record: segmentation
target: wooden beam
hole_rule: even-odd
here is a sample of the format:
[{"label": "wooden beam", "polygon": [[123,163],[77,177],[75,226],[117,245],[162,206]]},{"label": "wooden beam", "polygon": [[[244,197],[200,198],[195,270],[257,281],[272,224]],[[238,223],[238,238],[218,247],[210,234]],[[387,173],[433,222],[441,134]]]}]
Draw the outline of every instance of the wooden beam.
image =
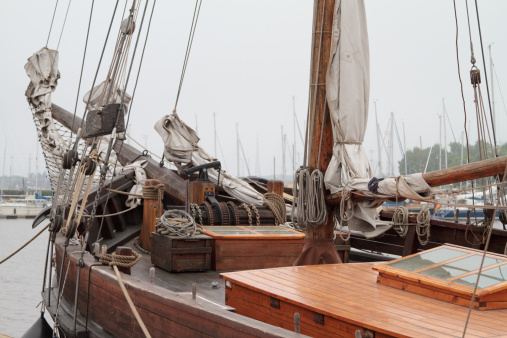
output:
[{"label": "wooden beam", "polygon": [[[158,162],[149,157],[143,157],[148,163],[145,169],[148,178],[161,180],[165,187],[165,193],[173,200],[174,204],[183,205],[186,198],[186,189],[185,180],[168,168],[160,167]],[[61,107],[53,103],[52,106],[52,112],[53,118],[76,134],[82,122],[82,119],[72,114]],[[119,162],[124,165],[142,157],[142,152],[131,146],[123,142],[116,142],[115,149]],[[121,146],[121,152],[119,151]]]},{"label": "wooden beam", "polygon": [[[494,158],[454,167],[421,174],[430,187],[435,187],[443,185],[457,183],[487,177],[498,175],[502,175],[505,171],[507,164],[507,156],[503,156]],[[340,203],[342,194],[340,192],[326,196],[326,203],[329,205],[336,205]],[[360,191],[353,191],[352,200],[356,201],[365,200],[371,200],[371,198]]]}]

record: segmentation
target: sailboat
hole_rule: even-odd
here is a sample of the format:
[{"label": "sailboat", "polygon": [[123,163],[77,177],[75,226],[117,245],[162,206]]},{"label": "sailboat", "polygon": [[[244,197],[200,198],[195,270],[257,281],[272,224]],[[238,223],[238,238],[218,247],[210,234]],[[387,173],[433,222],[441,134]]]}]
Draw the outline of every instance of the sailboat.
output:
[{"label": "sailboat", "polygon": [[[440,247],[439,241],[449,239],[465,245],[465,226],[437,224],[441,231],[452,231],[455,238],[435,236],[421,248],[433,250],[419,253],[413,219],[405,220],[406,233],[381,246],[372,233],[389,238],[393,215],[382,212],[377,220],[374,207],[386,200],[401,198],[428,199],[432,186],[504,173],[507,158],[497,158],[446,171],[373,181],[368,159],[361,145],[365,133],[369,96],[369,49],[363,1],[341,0],[315,0],[313,32],[312,75],[310,82],[310,122],[304,168],[296,173],[292,204],[283,198],[284,186],[278,181],[248,183],[223,172],[221,164],[200,146],[198,134],[174,112],[161,118],[154,127],[164,142],[164,156],[160,163],[124,142],[129,100],[124,80],[129,78],[124,57],[136,29],[141,29],[144,16],[139,20],[139,2],[134,2],[120,29],[108,78],[85,94],[86,115],[83,119],[50,102],[59,77],[57,66],[58,53],[45,47],[31,57],[26,67],[31,80],[27,93],[55,192],[52,208],[36,217],[34,227],[48,219],[49,239],[42,294],[43,308],[55,320],[54,330],[68,336],[156,336],[275,337],[328,336],[384,337],[397,336],[461,336],[468,326],[471,336],[492,336],[507,329],[504,323],[507,281],[497,274],[505,272],[507,257],[489,252],[486,257],[488,281],[477,294],[470,279],[479,268],[462,269],[460,258],[476,264],[481,252],[455,246]],[[405,257],[389,263],[343,264],[348,245],[395,253]],[[489,248],[499,250],[507,234],[493,231]],[[339,238],[346,232],[352,236],[336,251],[336,217],[340,225]],[[164,167],[164,159],[177,164],[178,172]],[[296,229],[283,227],[290,212]],[[465,324],[468,301],[472,318]],[[452,282],[444,272],[453,267]],[[485,244],[476,242],[477,249]]]}]

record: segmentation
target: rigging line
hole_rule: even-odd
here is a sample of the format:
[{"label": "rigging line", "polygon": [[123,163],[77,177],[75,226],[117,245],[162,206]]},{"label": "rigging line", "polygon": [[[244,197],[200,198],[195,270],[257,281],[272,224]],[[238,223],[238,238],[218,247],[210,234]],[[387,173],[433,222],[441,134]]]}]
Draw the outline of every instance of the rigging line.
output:
[{"label": "rigging line", "polygon": [[493,67],[495,77],[497,81],[497,86],[498,84],[500,94],[502,99],[502,104],[503,102],[504,109],[506,112],[507,114],[507,110],[504,99],[500,85],[500,84],[496,71],[496,67]]},{"label": "rigging line", "polygon": [[444,104],[444,112],[447,117],[447,119],[449,123],[450,128],[453,136],[454,142],[457,143],[457,141],[453,130],[451,121],[446,108]]},{"label": "rigging line", "polygon": [[54,11],[52,18],[52,19],[48,35],[47,41],[45,47],[47,47],[51,33],[54,20],[58,4],[58,0],[56,0]]},{"label": "rigging line", "polygon": [[[94,1],[96,0],[92,0],[92,1],[89,20],[86,37],[82,63],[79,81],[78,86],[74,111],[72,122],[72,128],[74,125],[77,110],[77,106],[79,101],[80,90],[82,82],[82,78],[86,56],[90,30],[93,11],[94,5]],[[69,140],[69,148],[72,143],[72,139],[73,135],[71,132]],[[76,134],[76,138],[77,140],[77,136]]]},{"label": "rigging line", "polygon": [[[148,24],[145,40],[141,56],[137,75],[136,80],[134,87],[127,117],[127,121],[125,127],[127,128],[130,119],[130,115],[133,104],[138,83],[139,77],[143,62],[144,56],[145,51],[149,35],[152,19],[156,2],[156,0],[154,0],[150,17]],[[97,237],[98,242],[103,223],[104,217],[102,220]],[[115,171],[118,161],[117,157],[114,167],[113,172]],[[119,152],[120,154],[123,147],[123,141],[120,146]],[[130,137],[134,142],[139,143]],[[139,30],[138,39],[141,31]],[[112,185],[112,179],[111,182],[109,189]],[[107,200],[109,197],[109,191],[108,194]],[[151,153],[155,156],[157,155]],[[144,20],[144,13],[143,18]],[[146,6],[145,9],[146,12]],[[137,47],[137,42],[136,45]]]},{"label": "rigging line", "polygon": [[[85,110],[82,119],[80,128],[82,128],[89,108],[91,97],[92,99],[93,92],[98,74],[102,61],[107,43],[109,37],[116,12],[118,6],[119,0],[117,0],[115,6],[113,14],[110,23],[106,37],[101,54],[97,68],[89,95],[87,100]],[[76,140],[77,142],[77,137]]]},{"label": "rigging line", "polygon": [[[477,0],[475,0],[476,14],[480,40],[483,63],[484,70],[486,70],[486,66],[485,61],[483,43],[481,29],[480,21],[479,16]],[[493,113],[491,107],[491,103],[489,89],[487,73],[488,72],[484,71],[487,93],[489,110],[490,114],[491,122],[492,126],[494,124]],[[494,145],[495,149],[495,157],[498,157],[498,153],[495,128],[493,127],[492,129]]]},{"label": "rigging line", "polygon": [[[469,33],[469,37],[471,52],[471,63],[475,65],[476,61],[474,54],[472,39],[471,32],[471,28],[469,14],[468,4],[468,0],[465,0],[467,16],[468,28]],[[455,15],[456,13],[456,8],[455,10]]]},{"label": "rigging line", "polygon": [[464,122],[464,129],[466,138],[467,150],[467,163],[470,163],[470,159],[469,142],[467,127],[467,116],[465,99],[464,94],[463,83],[461,78],[460,69],[459,54],[458,41],[458,37],[459,35],[457,14],[456,5],[456,0],[453,0],[454,6],[455,19],[456,27],[456,51],[457,61],[458,75],[460,84],[464,113],[465,117]]},{"label": "rigging line", "polygon": [[194,13],[191,25],[189,36],[187,43],[186,54],[185,53],[184,63],[182,68],[182,72],[180,76],[180,81],[176,99],[174,109],[173,111],[176,112],[177,106],[179,99],[180,94],[182,87],[188,61],[189,58],[195,32],[202,2],[202,0],[196,0],[196,4],[194,9]]},{"label": "rigging line", "polygon": [[68,14],[72,0],[69,0],[69,3],[66,12],[64,20],[62,27],[62,28],[58,42],[56,50],[60,49],[59,48],[59,44],[60,44],[63,33],[65,26]]},{"label": "rigging line", "polygon": [[245,163],[246,167],[247,167],[248,175],[251,176],[251,175],[248,164],[245,154],[242,144],[241,139],[239,140],[240,148],[241,148]]}]

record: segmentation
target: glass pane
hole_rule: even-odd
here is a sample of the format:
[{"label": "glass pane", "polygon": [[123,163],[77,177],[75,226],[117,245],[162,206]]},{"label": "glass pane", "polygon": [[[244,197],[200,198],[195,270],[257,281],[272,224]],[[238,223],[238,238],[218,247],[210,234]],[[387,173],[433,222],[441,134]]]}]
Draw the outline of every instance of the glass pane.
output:
[{"label": "glass pane", "polygon": [[241,231],[245,231],[244,229],[236,227],[237,226],[204,226],[204,229],[216,232],[218,230]]},{"label": "glass pane", "polygon": [[277,226],[246,226],[244,227],[251,230],[260,231],[258,230],[266,231],[270,230],[271,231],[277,231],[281,229],[283,230],[287,230],[288,229]]},{"label": "glass pane", "polygon": [[[464,258],[451,262],[419,272],[421,274],[430,276],[442,279],[446,279],[461,275],[478,269],[480,268],[480,264],[482,259],[482,255],[475,255]],[[503,260],[497,258],[485,257],[485,259],[483,267],[485,267],[502,262]]]},{"label": "glass pane", "polygon": [[239,231],[221,230],[213,230],[214,233],[218,235],[233,235],[252,236],[258,236],[258,234],[249,231],[245,231],[241,229],[237,230]]},{"label": "glass pane", "polygon": [[288,230],[269,231],[263,231],[257,230],[258,233],[265,235],[279,235],[283,234],[298,235],[292,231]]},{"label": "glass pane", "polygon": [[[479,282],[478,288],[483,288],[487,287],[503,282],[507,281],[507,264],[502,265],[497,267],[492,268],[482,272]],[[477,279],[477,274],[473,274],[453,281],[457,283],[474,287]]]},{"label": "glass pane", "polygon": [[386,265],[393,267],[409,271],[415,271],[434,264],[440,263],[447,260],[468,254],[466,252],[448,248],[440,248],[435,250],[423,253],[412,257],[388,264]]}]

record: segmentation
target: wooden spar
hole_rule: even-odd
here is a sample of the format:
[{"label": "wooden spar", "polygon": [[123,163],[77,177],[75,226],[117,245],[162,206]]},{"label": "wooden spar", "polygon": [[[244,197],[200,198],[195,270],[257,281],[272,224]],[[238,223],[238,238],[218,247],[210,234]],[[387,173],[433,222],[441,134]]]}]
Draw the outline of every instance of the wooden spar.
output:
[{"label": "wooden spar", "polygon": [[[314,10],[314,25],[311,67],[310,88],[310,114],[309,121],[310,125],[309,134],[310,138],[309,167],[311,171],[319,169],[325,172],[331,160],[333,147],[333,135],[329,110],[326,99],[326,88],[325,83],[330,54],[331,44],[333,17],[335,4],[335,0],[316,0]],[[328,219],[318,227],[309,227],[305,233],[305,242],[303,250],[293,265],[335,264],[341,262],[334,245],[333,239],[334,235],[334,226],[333,213],[330,206],[326,206],[328,210]]]},{"label": "wooden spar", "polygon": [[[434,171],[422,174],[422,176],[429,186],[434,187],[449,184],[457,183],[487,177],[504,174],[507,164],[507,155],[499,157],[462,165],[446,169]],[[341,193],[336,193],[326,197],[326,203],[329,205],[336,205],[340,203],[341,197]],[[367,200],[371,200],[371,197],[365,195],[359,191],[353,191],[352,198],[353,201]]]},{"label": "wooden spar", "polygon": [[[314,111],[314,116],[310,118],[310,139],[309,166],[311,171],[317,168],[325,172],[331,160],[333,147],[333,138],[331,122],[329,110],[326,100],[326,88],[325,83],[330,54],[332,31],[333,15],[335,4],[335,0],[317,0],[314,10],[314,34],[312,50],[310,87],[310,112]],[[306,237],[313,239],[332,239],[334,235],[334,224],[332,213],[329,212],[328,222],[316,228],[310,227],[306,232]],[[324,9],[324,19],[322,17]]]},{"label": "wooden spar", "polygon": [[[140,158],[147,160],[146,172],[149,179],[160,179],[165,186],[165,193],[173,200],[174,204],[182,205],[185,203],[186,195],[186,189],[185,180],[169,169],[160,167],[158,162],[146,156],[142,156],[141,152],[135,148],[125,143],[122,144],[121,152],[119,152],[121,142],[117,142],[114,149],[117,153],[117,157],[120,163],[124,165]],[[82,119],[72,114],[56,104],[52,104],[52,115],[54,119],[76,134],[81,125]],[[74,118],[74,124],[72,122]]]}]

